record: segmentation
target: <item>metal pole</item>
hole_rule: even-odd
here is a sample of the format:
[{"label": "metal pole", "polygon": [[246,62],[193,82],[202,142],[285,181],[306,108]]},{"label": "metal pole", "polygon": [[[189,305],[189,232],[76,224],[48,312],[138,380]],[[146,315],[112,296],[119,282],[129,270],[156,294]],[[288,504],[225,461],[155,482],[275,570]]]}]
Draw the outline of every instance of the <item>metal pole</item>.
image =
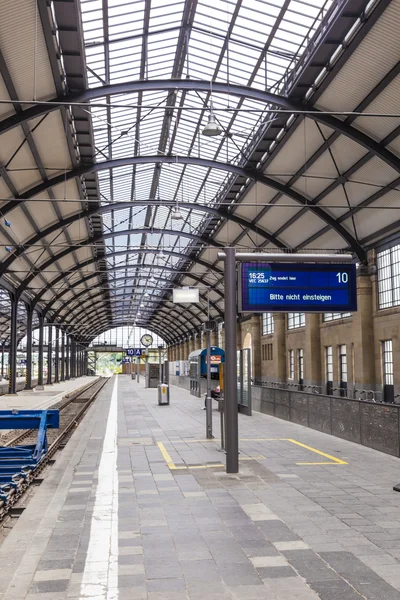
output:
[{"label": "metal pole", "polygon": [[161,386],[162,382],[162,373],[161,356],[161,347],[159,347],[159,383]]},{"label": "metal pole", "polygon": [[59,371],[59,337],[60,331],[58,327],[56,327],[55,349],[55,381],[57,384],[60,380]]},{"label": "metal pole", "polygon": [[18,299],[14,294],[11,298],[11,330],[10,337],[9,360],[9,385],[8,394],[15,394],[17,390],[16,389],[16,379],[17,357],[17,326],[18,304]]},{"label": "metal pole", "polygon": [[71,337],[70,352],[70,378],[75,380],[76,376],[76,343],[75,339],[72,335]]},{"label": "metal pole", "polygon": [[66,376],[66,380],[70,380],[70,338],[68,334],[66,334],[66,358],[65,362]]},{"label": "metal pole", "polygon": [[137,361],[137,381],[139,384],[140,368],[140,359],[138,356]]},{"label": "metal pole", "polygon": [[65,381],[65,335],[63,330],[61,333],[61,381]]},{"label": "metal pole", "polygon": [[146,348],[145,368],[145,388],[149,387],[149,350],[150,349]]},{"label": "metal pole", "polygon": [[228,246],[225,250],[225,269],[224,273],[225,293],[225,314],[224,318],[225,324],[225,430],[226,462],[226,473],[239,473],[238,424],[238,412],[236,386],[237,377],[236,348],[236,333],[237,311],[236,299],[237,293],[236,268],[235,249]]},{"label": "metal pole", "polygon": [[26,361],[26,382],[25,389],[32,390],[32,330],[33,310],[30,305],[26,304],[27,322],[27,333],[26,331],[27,338]]},{"label": "metal pole", "polygon": [[52,324],[48,325],[48,343],[47,362],[47,384],[52,385]]},{"label": "metal pole", "polygon": [[2,346],[1,357],[1,378],[4,379],[4,370],[5,352],[5,345],[3,342]]},{"label": "metal pole", "polygon": [[38,389],[43,389],[43,368],[44,360],[43,351],[44,323],[44,319],[43,315],[39,313],[38,317],[39,321],[39,331],[38,354],[38,386],[37,384]]},{"label": "metal pole", "polygon": [[213,439],[212,430],[212,410],[211,387],[211,379],[210,362],[211,364],[210,355],[211,350],[210,337],[210,331],[206,331],[206,341],[207,363],[207,381],[206,404],[206,439]]}]

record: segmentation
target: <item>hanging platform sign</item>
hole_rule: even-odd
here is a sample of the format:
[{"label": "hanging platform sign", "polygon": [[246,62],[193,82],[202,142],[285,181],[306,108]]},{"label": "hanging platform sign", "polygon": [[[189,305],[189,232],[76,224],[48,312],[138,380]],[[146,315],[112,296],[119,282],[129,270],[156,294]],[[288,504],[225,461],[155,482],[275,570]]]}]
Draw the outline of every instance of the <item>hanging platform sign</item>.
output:
[{"label": "hanging platform sign", "polygon": [[136,357],[141,357],[142,355],[142,348],[127,348],[126,350],[126,354],[127,356]]},{"label": "hanging platform sign", "polygon": [[357,310],[356,283],[356,266],[352,264],[344,264],[322,263],[317,264],[299,263],[244,263],[240,263],[239,288],[239,312],[352,312]]}]

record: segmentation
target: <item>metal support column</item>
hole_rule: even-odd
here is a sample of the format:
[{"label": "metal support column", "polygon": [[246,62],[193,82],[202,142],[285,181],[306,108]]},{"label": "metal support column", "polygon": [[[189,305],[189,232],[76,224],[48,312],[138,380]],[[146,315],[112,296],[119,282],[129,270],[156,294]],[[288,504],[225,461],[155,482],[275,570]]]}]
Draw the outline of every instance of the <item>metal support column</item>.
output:
[{"label": "metal support column", "polygon": [[236,333],[237,311],[236,299],[237,293],[236,268],[235,249],[228,247],[224,249],[225,253],[224,275],[225,291],[225,313],[224,317],[225,327],[225,368],[224,375],[225,397],[225,427],[226,469],[226,473],[239,473],[238,423],[237,390],[236,392],[237,376]]},{"label": "metal support column", "polygon": [[66,376],[66,380],[70,380],[70,338],[68,334],[66,334],[66,353],[65,362]]},{"label": "metal support column", "polygon": [[205,402],[206,410],[206,439],[213,439],[212,428],[212,409],[211,386],[211,360],[210,356],[211,352],[211,345],[210,340],[211,334],[209,330],[207,330],[206,333],[207,369],[207,389]]},{"label": "metal support column", "polygon": [[52,326],[51,323],[48,327],[47,349],[47,383],[48,385],[52,385]]},{"label": "metal support column", "polygon": [[1,378],[4,379],[4,372],[5,354],[5,345],[3,342],[1,352]]},{"label": "metal support column", "polygon": [[38,355],[38,382],[37,389],[43,389],[44,380],[43,376],[44,356],[43,340],[44,336],[44,319],[43,315],[39,313],[38,317],[39,321],[39,332]]},{"label": "metal support column", "polygon": [[17,390],[16,389],[16,378],[17,356],[17,321],[18,297],[10,294],[11,304],[11,324],[9,356],[9,381],[8,394],[15,394]]},{"label": "metal support column", "polygon": [[71,345],[70,350],[71,354],[70,359],[70,375],[71,379],[75,379],[76,377],[76,342],[74,337],[72,335],[71,340]]},{"label": "metal support column", "polygon": [[32,307],[28,304],[26,304],[27,323],[26,334],[27,338],[26,355],[26,382],[25,389],[32,390],[32,329],[33,311]]},{"label": "metal support column", "polygon": [[55,348],[55,383],[58,383],[60,380],[59,349],[59,337],[60,331],[58,327],[56,327]]},{"label": "metal support column", "polygon": [[88,376],[89,374],[88,350],[87,347],[84,350],[84,376]]},{"label": "metal support column", "polygon": [[65,381],[65,335],[64,331],[61,331],[61,381]]}]

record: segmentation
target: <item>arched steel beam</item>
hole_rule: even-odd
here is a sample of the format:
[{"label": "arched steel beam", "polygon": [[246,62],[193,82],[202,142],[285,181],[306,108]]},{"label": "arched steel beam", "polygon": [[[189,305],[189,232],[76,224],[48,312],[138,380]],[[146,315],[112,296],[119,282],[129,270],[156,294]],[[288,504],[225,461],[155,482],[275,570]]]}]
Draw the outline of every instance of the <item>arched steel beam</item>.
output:
[{"label": "arched steel beam", "polygon": [[[189,313],[193,319],[195,319],[199,324],[201,326],[203,322],[197,314],[193,313],[191,309],[187,308],[183,311],[173,308],[159,307],[157,314],[162,313],[168,321],[172,314],[177,315],[174,320],[183,326],[185,324],[180,319],[185,312]],[[69,314],[69,320],[64,319],[64,323],[67,327],[73,323],[76,324],[82,322],[75,319],[75,311],[80,309],[76,306]],[[92,303],[90,307],[94,309],[98,306],[108,311],[111,317],[113,313],[110,310],[109,306],[104,305],[103,300],[99,300]],[[144,308],[139,312],[153,316],[154,314],[154,310]],[[128,294],[117,297],[119,301],[130,298],[132,294]],[[87,321],[87,315],[81,315],[81,319],[85,319],[85,324]],[[99,296],[101,294],[94,294],[93,299]],[[94,315],[94,317],[98,317],[98,315]],[[86,300],[90,301],[91,299]]]},{"label": "arched steel beam", "polygon": [[[45,104],[33,106],[7,118],[0,122],[0,134],[4,133],[26,121],[40,116],[57,109],[62,105],[78,102],[89,102],[107,96],[158,90],[182,90],[202,92],[211,92],[211,81],[201,81],[186,79],[172,79],[170,80],[139,80],[109,85],[91,89],[75,94],[71,94],[52,99]],[[212,91],[216,94],[226,94],[249,98],[265,104],[271,104],[292,111],[313,111],[309,118],[324,124],[355,141],[380,158],[400,173],[400,160],[391,152],[362,132],[343,122],[338,118],[324,114],[310,104],[296,104],[285,97],[248,86],[244,86],[212,81]]]},{"label": "arched steel beam", "polygon": [[[113,322],[113,327],[109,328],[106,323],[99,323],[96,329],[96,335],[87,343],[91,343],[95,338],[111,329],[126,326],[132,326],[131,322],[125,319],[115,321],[115,325]],[[137,326],[150,331],[154,333],[164,340],[172,344],[174,339],[172,332],[167,337],[164,331],[157,326],[155,328],[154,325],[150,326],[146,325],[140,321],[141,322],[137,322]],[[88,351],[96,351],[94,347],[87,346]]]},{"label": "arched steel beam", "polygon": [[[91,338],[91,342],[99,335],[109,330],[123,326],[132,326],[132,322],[127,320],[126,319],[126,315],[121,315],[122,319],[120,319],[120,315],[117,320],[113,322],[111,327],[103,320],[98,321],[94,327],[95,334]],[[137,321],[137,326],[151,331],[155,333],[164,340],[167,341],[171,340],[171,343],[175,338],[175,332],[158,325],[154,326],[154,323],[150,326],[141,321]],[[168,335],[165,334],[167,330]],[[95,351],[94,347],[92,350]]]},{"label": "arched steel beam", "polygon": [[[141,228],[128,229],[99,235],[95,237],[89,238],[69,248],[69,251],[73,251],[99,240],[111,239],[116,237],[123,236],[147,233],[153,234],[181,236],[192,240],[200,242],[200,244],[206,244],[214,246],[221,249],[224,245],[210,238],[198,235],[188,232],[170,229],[148,228],[139,227]],[[17,248],[13,254],[0,265],[0,276],[5,273],[15,259],[28,249],[30,245],[28,241],[27,243]],[[56,257],[60,255],[54,255],[54,259],[57,260]]]},{"label": "arched steel beam", "polygon": [[[84,289],[75,296],[69,299],[53,313],[53,319],[55,320],[59,318],[62,312],[68,309],[68,305],[78,300],[90,292],[88,289]],[[82,309],[83,309],[86,302],[102,294],[105,290],[100,290],[98,293],[88,297],[83,300],[80,305]],[[158,305],[159,303],[164,301],[164,299],[159,297],[155,297],[145,301],[147,302],[151,301],[153,305]],[[223,313],[211,300],[210,303],[219,316],[223,317]],[[207,305],[208,298],[204,293],[200,293],[200,296]],[[157,281],[169,283],[171,280],[164,278],[156,278]],[[207,315],[207,311],[203,307],[199,306],[198,308],[203,314]],[[127,278],[124,275],[123,277],[117,278],[113,281],[123,281]],[[45,307],[46,313],[50,308],[50,304]],[[143,286],[137,286],[136,289],[144,289]],[[97,275],[92,273],[92,277]],[[86,280],[91,279],[88,276]],[[111,300],[114,298],[111,295]],[[50,303],[53,304],[55,300]],[[132,293],[128,296],[131,297]],[[109,306],[107,303],[105,306]],[[72,309],[73,312],[75,309]]]},{"label": "arched steel beam", "polygon": [[[54,303],[59,301],[62,296],[70,291],[77,286],[99,276],[97,272],[88,275],[75,282],[71,288],[65,288],[44,307],[44,311],[47,313],[51,308]],[[53,318],[57,319],[59,315],[70,303],[75,301],[86,294],[90,293],[90,288],[88,289],[84,289],[75,296],[65,301],[59,309],[53,314]],[[108,269],[108,273],[117,271],[126,270],[126,265],[122,265]],[[152,277],[148,276],[146,277],[133,275],[127,279],[142,279],[147,281]],[[170,279],[153,276],[155,279],[162,282],[171,283]],[[219,314],[223,316],[222,312],[214,302],[210,300],[210,303]],[[123,281],[128,278],[124,276],[122,277],[117,277],[111,282]],[[206,303],[208,300],[207,296],[203,293],[200,292],[200,296]],[[158,297],[150,298],[156,302],[160,302],[161,298]],[[200,277],[191,277],[201,283],[202,281]],[[174,272],[174,268],[170,268],[167,270]],[[135,289],[141,288],[144,286],[135,286]],[[222,293],[218,292],[221,297],[223,297]],[[111,292],[114,290],[110,289],[108,290]]]},{"label": "arched steel beam", "polygon": [[[67,271],[69,273],[62,273],[44,287],[40,291],[32,300],[32,305],[35,306],[40,301],[41,297],[55,285],[61,281],[70,274],[97,262],[97,258],[93,257],[76,265]],[[140,248],[136,250],[126,250],[109,253],[106,256],[107,259],[134,254],[155,254],[154,250]],[[223,274],[223,270],[215,266],[200,259],[190,258],[190,261],[202,266],[219,274]],[[185,255],[173,251],[163,250],[164,254],[178,258],[184,258]],[[141,268],[152,268],[152,265],[140,265]],[[124,268],[131,266],[135,268],[136,265],[126,265],[125,263]],[[190,275],[190,271],[188,271],[188,275]]]},{"label": "arched steel beam", "polygon": [[[124,326],[132,326],[132,322],[126,320],[126,318],[117,322],[110,328],[107,323],[99,322],[95,328],[96,334],[92,337],[90,341],[86,340],[86,343],[91,343],[95,338],[108,330]],[[150,327],[138,321],[136,326],[144,329],[148,329],[160,337],[165,341],[171,340],[170,344],[174,338],[165,335],[165,329],[164,332],[161,328],[152,326]],[[86,350],[95,352],[97,350],[93,347],[88,346]],[[174,335],[170,331],[170,336]]]},{"label": "arched steel beam", "polygon": [[[153,317],[151,322],[158,324],[164,329],[172,334],[173,331],[175,335],[183,336],[188,335],[188,330],[183,328],[184,324],[180,321],[174,320],[171,324],[170,320],[166,322],[160,315],[159,318]],[[97,325],[102,318],[95,315],[93,317],[85,321],[85,328],[92,326],[92,324]],[[122,316],[126,318],[126,313],[116,312],[114,318]],[[142,322],[144,327],[151,329],[151,325],[143,321]],[[107,316],[109,315],[104,315],[104,320]],[[84,330],[80,333],[84,335]],[[77,327],[74,324],[73,327]],[[132,324],[132,321],[129,323]]]},{"label": "arched steel beam", "polygon": [[[42,182],[21,195],[19,199],[26,199],[40,194],[52,187],[76,177],[80,177],[91,172],[97,172],[125,166],[151,163],[160,164],[174,164],[195,165],[207,168],[214,168],[251,179],[286,195],[302,206],[307,206],[309,210],[329,225],[341,235],[362,261],[366,259],[365,251],[347,229],[338,223],[336,219],[326,212],[320,207],[312,204],[309,199],[285,184],[270,178],[251,168],[244,168],[230,164],[196,157],[176,156],[165,156],[155,155],[151,156],[128,157],[81,166]],[[8,207],[14,208],[20,201],[15,200],[2,207],[2,215],[6,214]],[[12,255],[8,260],[12,261]]]},{"label": "arched steel beam", "polygon": [[[104,315],[97,318],[94,315],[87,323],[85,329],[77,330],[79,334],[87,339],[94,339],[98,333],[93,334],[94,330],[98,332],[98,327],[100,326],[106,330],[112,329],[119,326],[118,321],[112,320],[111,324],[110,326],[109,315]],[[166,324],[161,322],[155,324],[161,327],[161,331],[165,333],[161,336],[164,340],[166,332],[172,340],[176,334],[176,328],[170,324]],[[132,325],[132,321],[126,321],[126,314],[119,314],[114,317],[123,318],[127,325]],[[138,321],[138,326],[141,326],[152,329],[142,321]],[[66,328],[75,333],[76,328],[72,325]],[[91,334],[89,335],[86,333],[87,327],[91,327]],[[180,330],[178,335],[184,335]],[[153,329],[154,327],[154,321],[153,323]]]},{"label": "arched steel beam", "polygon": [[[156,203],[153,201],[137,201],[133,202],[117,202],[104,206],[92,206],[85,210],[73,214],[43,229],[34,236],[25,242],[24,245],[16,248],[13,253],[1,266],[7,269],[13,261],[30,247],[55,232],[66,227],[79,220],[84,219],[97,214],[105,214],[112,211],[125,210],[129,208],[144,206],[168,206],[161,203]],[[287,245],[277,239],[268,232],[247,220],[230,213],[225,210],[218,209],[186,202],[180,202],[178,206],[188,209],[193,209],[200,212],[204,212],[238,224],[256,234],[261,236],[279,248],[284,249],[290,249]],[[3,214],[10,211],[6,210]],[[8,205],[4,207],[6,209]]]},{"label": "arched steel beam", "polygon": [[[142,233],[146,231],[160,233],[175,235],[178,233],[173,230],[157,229],[146,230],[144,229],[130,229],[117,232],[114,232],[107,234],[102,233],[98,235],[88,239],[74,247],[68,247],[56,255],[54,255],[42,264],[25,279],[18,289],[18,293],[21,294],[26,290],[29,285],[29,283],[43,271],[55,262],[66,256],[78,248],[83,247],[88,244],[94,244],[98,241],[106,239],[111,239],[115,237],[122,236],[134,233]],[[203,244],[208,244],[216,247],[217,248],[221,248],[222,244],[203,237],[188,233],[182,233],[181,236],[200,241]],[[186,254],[174,253],[165,251],[166,254],[177,255],[182,259],[189,258]],[[210,268],[207,263],[203,261],[203,264],[208,268]],[[154,254],[157,253],[153,250],[149,251]],[[133,252],[140,252],[139,248]],[[0,274],[4,274],[3,273],[0,266]],[[124,254],[127,254],[128,250],[125,250]],[[106,254],[105,258],[107,259],[109,255]],[[80,264],[82,268],[83,263]]]}]

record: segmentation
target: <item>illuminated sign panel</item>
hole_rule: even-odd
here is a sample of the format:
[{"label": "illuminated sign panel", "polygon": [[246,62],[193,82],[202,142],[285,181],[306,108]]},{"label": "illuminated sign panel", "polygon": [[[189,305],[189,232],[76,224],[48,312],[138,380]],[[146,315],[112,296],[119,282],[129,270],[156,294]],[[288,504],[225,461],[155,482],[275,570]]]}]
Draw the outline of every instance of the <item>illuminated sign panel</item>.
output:
[{"label": "illuminated sign panel", "polygon": [[345,264],[271,263],[241,263],[239,286],[239,312],[352,312],[357,310],[356,291],[356,267],[352,264]]}]

